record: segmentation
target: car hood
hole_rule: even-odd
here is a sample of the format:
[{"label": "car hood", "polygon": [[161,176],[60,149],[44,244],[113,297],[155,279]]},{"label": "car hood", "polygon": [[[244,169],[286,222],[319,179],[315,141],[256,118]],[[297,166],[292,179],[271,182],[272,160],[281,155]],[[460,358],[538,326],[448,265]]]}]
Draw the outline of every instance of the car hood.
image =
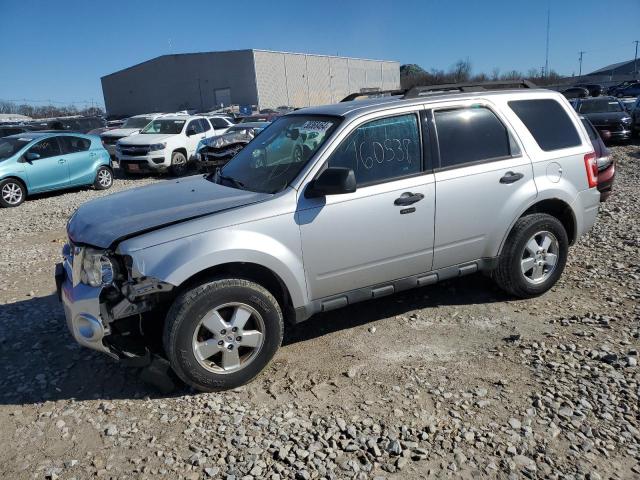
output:
[{"label": "car hood", "polygon": [[139,132],[141,130],[137,128],[116,128],[118,129],[113,129],[103,132],[101,136],[106,137],[125,137]]},{"label": "car hood", "polygon": [[203,146],[215,149],[222,148],[232,144],[243,143],[249,143],[255,136],[255,132],[253,128],[248,128],[245,130],[232,132],[209,138],[202,140]]},{"label": "car hood", "polygon": [[176,180],[170,180],[109,195],[86,203],[77,209],[67,224],[67,232],[72,242],[103,248],[108,248],[117,241],[173,224],[262,201],[271,198],[270,194],[245,191],[224,186],[214,183],[205,176],[197,175]]},{"label": "car hood", "polygon": [[139,134],[137,135],[133,135],[122,140],[119,142],[123,145],[149,145],[162,142],[176,135],[170,134]]},{"label": "car hood", "polygon": [[610,123],[615,124],[620,122],[622,118],[630,116],[627,112],[607,112],[603,113],[598,113],[582,114],[587,118],[595,125],[605,125]]}]

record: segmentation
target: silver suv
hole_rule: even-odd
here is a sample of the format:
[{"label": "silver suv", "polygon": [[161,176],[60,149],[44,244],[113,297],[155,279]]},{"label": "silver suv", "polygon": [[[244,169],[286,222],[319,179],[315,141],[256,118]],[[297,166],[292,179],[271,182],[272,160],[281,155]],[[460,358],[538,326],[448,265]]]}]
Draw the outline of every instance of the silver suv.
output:
[{"label": "silver suv", "polygon": [[415,89],[404,94],[299,110],[277,119],[216,174],[191,176],[121,192],[85,203],[68,222],[69,243],[63,248],[64,261],[56,267],[56,278],[69,329],[80,344],[141,365],[160,358],[185,382],[203,391],[233,388],[251,380],[267,365],[281,343],[285,322],[301,322],[316,313],[477,272],[489,273],[504,290],[520,298],[543,294],[556,283],[566,264],[568,247],[593,226],[598,213],[597,167],[591,142],[576,113],[561,94],[543,89],[491,89],[458,87],[454,89]]}]

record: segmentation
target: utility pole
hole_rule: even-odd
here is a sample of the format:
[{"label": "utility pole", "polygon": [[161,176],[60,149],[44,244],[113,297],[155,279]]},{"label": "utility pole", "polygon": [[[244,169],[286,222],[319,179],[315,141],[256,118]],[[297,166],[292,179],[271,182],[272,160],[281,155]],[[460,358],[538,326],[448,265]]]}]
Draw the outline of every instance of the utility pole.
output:
[{"label": "utility pole", "polygon": [[637,76],[638,71],[637,68],[638,47],[639,42],[640,41],[636,40],[634,41],[635,45],[635,49],[634,64],[634,76]]},{"label": "utility pole", "polygon": [[579,54],[580,54],[579,61],[579,77],[581,77],[582,66],[583,58],[583,54],[587,52],[585,51],[580,51]]},{"label": "utility pole", "polygon": [[546,52],[545,59],[544,76],[548,75],[548,71],[549,51],[549,43],[550,21],[550,5],[548,5],[547,18],[546,42]]}]

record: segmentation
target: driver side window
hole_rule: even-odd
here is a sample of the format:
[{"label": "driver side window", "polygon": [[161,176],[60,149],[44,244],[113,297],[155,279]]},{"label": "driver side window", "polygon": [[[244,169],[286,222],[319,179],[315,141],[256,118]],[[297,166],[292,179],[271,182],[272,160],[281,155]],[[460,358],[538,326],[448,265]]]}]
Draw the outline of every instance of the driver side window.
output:
[{"label": "driver side window", "polygon": [[355,174],[357,185],[362,186],[389,181],[395,179],[419,173],[422,169],[422,152],[417,114],[407,114],[370,121],[362,125],[349,135],[332,155],[328,162],[328,167],[344,167],[352,169]]},{"label": "driver side window", "polygon": [[52,157],[61,154],[59,143],[55,137],[51,137],[40,141],[31,147],[28,151],[28,153],[34,153],[39,155],[41,159]]}]

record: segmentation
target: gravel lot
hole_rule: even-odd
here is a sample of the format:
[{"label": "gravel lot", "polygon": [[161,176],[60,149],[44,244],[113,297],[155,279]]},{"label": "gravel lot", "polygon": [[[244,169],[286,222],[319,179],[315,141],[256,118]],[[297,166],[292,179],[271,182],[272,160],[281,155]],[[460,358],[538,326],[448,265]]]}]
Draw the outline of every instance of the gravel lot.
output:
[{"label": "gravel lot", "polygon": [[[614,194],[603,206],[595,229],[571,249],[568,266],[558,286],[540,298],[522,301],[506,297],[484,275],[473,276],[320,315],[286,332],[284,344],[269,368],[250,385],[225,393],[196,394],[187,390],[164,396],[140,381],[136,372],[75,344],[66,330],[62,309],[55,298],[52,271],[63,242],[65,220],[80,203],[106,193],[86,190],[48,195],[25,203],[20,208],[1,211],[4,241],[0,256],[0,473],[5,478],[202,478],[257,479],[478,477],[591,479],[640,478],[640,371],[637,365],[640,340],[640,143],[612,148],[619,167]],[[114,191],[158,180],[158,179],[117,180]]]}]

